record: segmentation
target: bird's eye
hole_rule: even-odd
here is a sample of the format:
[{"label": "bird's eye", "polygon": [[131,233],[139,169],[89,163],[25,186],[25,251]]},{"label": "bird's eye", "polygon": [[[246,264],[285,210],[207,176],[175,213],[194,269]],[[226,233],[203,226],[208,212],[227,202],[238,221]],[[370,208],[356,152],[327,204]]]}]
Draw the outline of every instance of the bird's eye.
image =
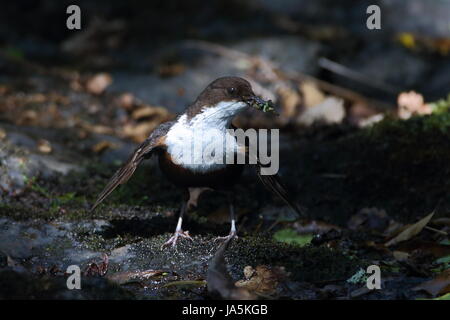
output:
[{"label": "bird's eye", "polygon": [[229,94],[235,94],[237,90],[236,89],[235,87],[229,87],[227,90]]}]

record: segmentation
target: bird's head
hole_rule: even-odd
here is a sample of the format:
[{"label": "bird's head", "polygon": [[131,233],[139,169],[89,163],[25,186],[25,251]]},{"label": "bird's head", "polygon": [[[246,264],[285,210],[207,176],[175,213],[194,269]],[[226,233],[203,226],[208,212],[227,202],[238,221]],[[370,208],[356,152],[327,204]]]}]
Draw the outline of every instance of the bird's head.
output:
[{"label": "bird's head", "polygon": [[209,120],[225,120],[233,117],[238,113],[247,107],[252,107],[265,112],[273,111],[273,103],[269,100],[267,101],[255,95],[249,82],[243,78],[237,77],[223,77],[217,79],[208,85],[199,96],[188,112],[188,116],[192,118],[197,115],[202,114]]}]

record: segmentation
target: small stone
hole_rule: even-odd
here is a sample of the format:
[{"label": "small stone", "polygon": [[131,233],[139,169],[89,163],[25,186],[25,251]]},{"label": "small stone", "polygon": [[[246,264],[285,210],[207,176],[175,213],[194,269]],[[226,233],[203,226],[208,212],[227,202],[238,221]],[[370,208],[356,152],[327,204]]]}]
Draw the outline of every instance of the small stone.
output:
[{"label": "small stone", "polygon": [[52,152],[52,148],[51,143],[47,140],[43,139],[39,139],[37,143],[37,148],[40,153],[42,153],[47,154]]}]

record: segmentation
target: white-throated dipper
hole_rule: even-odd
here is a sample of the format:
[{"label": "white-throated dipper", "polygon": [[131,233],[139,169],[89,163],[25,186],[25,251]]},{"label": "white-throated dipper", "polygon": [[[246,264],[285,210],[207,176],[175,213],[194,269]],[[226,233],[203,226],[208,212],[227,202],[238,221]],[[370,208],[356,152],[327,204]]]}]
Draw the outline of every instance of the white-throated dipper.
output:
[{"label": "white-throated dipper", "polygon": [[[238,181],[243,169],[243,165],[238,163],[230,163],[226,161],[216,161],[216,156],[212,159],[206,158],[202,155],[205,150],[230,137],[228,129],[233,127],[231,122],[235,115],[247,107],[254,107],[265,112],[273,110],[271,103],[260,98],[255,95],[249,82],[239,77],[223,77],[217,79],[207,86],[194,102],[174,121],[166,122],[157,127],[143,143],[141,143],[124,165],[115,173],[97,199],[91,210],[101,203],[117,186],[126,182],[132,176],[140,162],[156,153],[159,158],[159,165],[164,175],[173,183],[186,191],[183,200],[175,233],[165,244],[175,246],[179,237],[191,239],[188,232],[182,230],[182,222],[183,216],[190,204],[196,204],[197,199],[201,192],[207,189],[226,192],[231,222],[231,229],[229,235],[219,239],[228,239],[236,237],[236,230],[232,187]],[[298,213],[301,213],[299,207],[290,199],[286,190],[276,174],[270,175],[260,174],[264,166],[256,159],[254,163],[258,177],[267,188],[276,194]],[[235,148],[226,148],[225,153],[233,152],[232,157],[236,156],[239,152],[244,153],[247,157],[251,157],[247,147],[238,145],[234,137],[230,140],[235,142]],[[204,138],[211,130],[216,134],[210,138],[201,139],[200,148],[188,147],[190,139],[197,139],[199,132]]]}]

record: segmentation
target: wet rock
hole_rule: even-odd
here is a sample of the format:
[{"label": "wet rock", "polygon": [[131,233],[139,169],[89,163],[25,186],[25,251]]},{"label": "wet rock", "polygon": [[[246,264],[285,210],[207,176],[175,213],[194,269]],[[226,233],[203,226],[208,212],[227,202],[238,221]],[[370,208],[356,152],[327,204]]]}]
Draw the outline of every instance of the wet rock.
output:
[{"label": "wet rock", "polygon": [[340,76],[334,76],[332,79],[347,87],[362,91],[367,90],[367,86],[371,86],[371,79],[377,83],[383,84],[392,88],[393,92],[396,92],[410,88],[420,86],[427,77],[427,73],[432,66],[419,56],[398,46],[385,45],[377,41],[372,41],[359,51],[356,55],[342,59],[341,63],[352,70],[356,70],[367,78],[367,84],[357,83],[342,79]]},{"label": "wet rock", "polygon": [[30,178],[37,176],[39,170],[37,164],[29,160],[29,159],[24,151],[18,148],[12,146],[4,142],[0,143],[0,199],[6,196],[21,194]]},{"label": "wet rock", "polygon": [[[209,50],[196,45],[182,43],[170,47],[155,54],[155,60],[163,60],[176,55],[179,63],[189,66],[184,72],[168,78],[162,78],[155,74],[139,74],[118,72],[114,74],[114,82],[107,90],[113,91],[130,92],[147,103],[166,106],[171,112],[177,113],[181,112],[192,102],[208,83],[217,78],[226,75],[240,76],[249,79],[247,72],[250,67],[247,60],[237,59],[233,56],[217,54],[213,49]],[[305,72],[311,74],[316,74],[317,66],[314,61],[321,49],[321,45],[298,37],[280,37],[252,38],[230,44],[229,48],[255,57],[259,55],[286,70]],[[266,87],[254,81],[254,88],[256,93],[275,101],[275,87]]]},{"label": "wet rock", "polygon": [[83,299],[89,300],[96,299],[131,299],[135,296],[128,291],[102,278],[82,278],[82,290],[68,290],[66,282],[67,278],[60,276],[56,277],[48,276],[43,277],[28,273],[20,273],[10,270],[0,270],[0,299],[60,299],[64,300]]},{"label": "wet rock", "polygon": [[8,196],[15,196],[20,194],[24,191],[28,184],[36,178],[40,176],[48,178],[55,175],[66,174],[73,170],[81,170],[78,165],[61,161],[50,155],[33,154],[26,149],[13,146],[7,141],[0,142],[0,198]]},{"label": "wet rock", "polygon": [[4,254],[1,250],[0,252],[0,268],[3,268],[7,266],[7,258],[6,254]]}]

